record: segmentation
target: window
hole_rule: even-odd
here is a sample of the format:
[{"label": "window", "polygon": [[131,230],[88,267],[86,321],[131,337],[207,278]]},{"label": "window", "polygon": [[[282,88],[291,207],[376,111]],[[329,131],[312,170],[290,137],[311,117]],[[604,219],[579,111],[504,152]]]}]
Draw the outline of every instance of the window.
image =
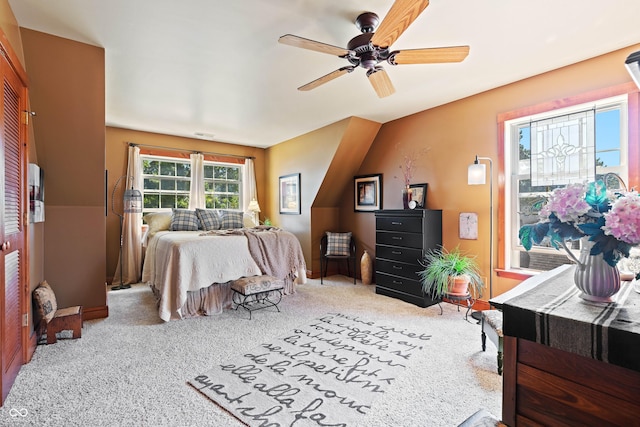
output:
[{"label": "window", "polygon": [[[187,209],[189,205],[191,182],[191,165],[189,160],[176,158],[147,155],[141,155],[142,167],[144,213],[166,209],[180,208]],[[230,164],[204,161],[204,181],[206,208],[225,209],[241,209],[242,165]]]},{"label": "window", "polygon": [[[573,133],[587,132],[595,145],[593,154],[589,154],[587,161],[582,159],[575,162],[590,163],[586,169],[592,168],[595,160],[595,179],[606,179],[608,188],[620,188],[619,180],[611,173],[619,175],[624,181],[628,183],[627,134],[627,97],[625,95],[553,111],[515,119],[505,122],[505,176],[508,177],[505,187],[505,215],[506,235],[511,237],[505,241],[506,266],[510,268],[520,268],[543,271],[551,269],[570,262],[566,255],[549,246],[537,245],[527,252],[520,244],[518,237],[518,231],[521,225],[537,222],[538,218],[537,214],[549,194],[554,188],[563,187],[568,183],[585,181],[584,171],[546,173],[545,179],[538,183],[532,183],[532,135],[540,122],[545,130],[547,126],[564,126]],[[596,128],[592,132],[587,131],[591,123],[581,122],[586,110]],[[564,137],[554,133],[554,138],[558,137],[562,140],[570,137],[565,133]],[[540,171],[535,171],[533,176],[540,177]],[[558,179],[554,181],[553,173],[557,173]],[[574,242],[574,249],[578,249],[578,242]],[[559,152],[552,155],[558,156],[565,155]],[[589,150],[583,146],[582,151]]]}]

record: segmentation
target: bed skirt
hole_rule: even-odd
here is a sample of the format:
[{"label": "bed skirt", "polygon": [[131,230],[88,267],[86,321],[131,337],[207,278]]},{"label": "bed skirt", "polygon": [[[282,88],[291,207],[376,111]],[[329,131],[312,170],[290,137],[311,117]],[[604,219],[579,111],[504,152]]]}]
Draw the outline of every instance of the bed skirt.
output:
[{"label": "bed skirt", "polygon": [[[193,317],[202,316],[209,316],[223,313],[223,309],[228,309],[232,308],[232,302],[233,292],[231,288],[232,281],[224,283],[215,283],[206,288],[202,288],[197,291],[191,291],[187,292],[187,299],[180,311],[182,319]],[[303,279],[299,277],[294,280],[288,278],[284,280],[284,284],[283,295],[289,295],[295,293],[295,283],[306,283],[306,277]],[[159,290],[154,285],[150,284],[151,289],[159,304],[161,295]]]}]

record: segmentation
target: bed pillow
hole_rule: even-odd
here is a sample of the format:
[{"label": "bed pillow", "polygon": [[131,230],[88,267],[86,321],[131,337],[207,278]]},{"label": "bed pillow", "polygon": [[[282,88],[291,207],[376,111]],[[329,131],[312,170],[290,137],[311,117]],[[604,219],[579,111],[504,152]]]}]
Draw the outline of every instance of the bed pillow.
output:
[{"label": "bed pillow", "polygon": [[197,208],[196,213],[200,222],[202,229],[206,231],[217,230],[221,229],[221,218],[217,210],[209,209],[201,209]]},{"label": "bed pillow", "polygon": [[352,234],[351,232],[341,233],[326,232],[327,236],[327,250],[326,255],[329,256],[333,255],[344,256],[350,256],[350,243]]},{"label": "bed pillow", "polygon": [[47,323],[49,323],[54,317],[57,310],[57,301],[54,293],[47,281],[44,281],[36,287],[33,292],[33,297],[36,309],[37,315]]},{"label": "bed pillow", "polygon": [[149,213],[143,216],[144,222],[148,225],[148,229],[146,237],[147,240],[151,239],[157,232],[170,230],[172,216],[172,212],[168,211],[164,211],[162,212],[157,212]]},{"label": "bed pillow", "polygon": [[236,229],[244,227],[244,221],[243,219],[244,213],[240,211],[221,210],[221,229]]},{"label": "bed pillow", "polygon": [[170,231],[196,231],[200,228],[200,224],[195,210],[181,209],[173,209],[173,213],[171,219],[171,224]]}]

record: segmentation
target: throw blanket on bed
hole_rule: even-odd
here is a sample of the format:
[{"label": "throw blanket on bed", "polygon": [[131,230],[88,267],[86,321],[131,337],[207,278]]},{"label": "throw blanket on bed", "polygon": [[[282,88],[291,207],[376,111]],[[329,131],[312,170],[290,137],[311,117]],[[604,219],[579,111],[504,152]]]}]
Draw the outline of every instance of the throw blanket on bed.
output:
[{"label": "throw blanket on bed", "polygon": [[248,238],[249,251],[256,263],[264,274],[279,278],[284,278],[286,283],[293,283],[298,273],[306,271],[306,266],[303,254],[297,238],[293,234],[281,232],[281,229],[243,229],[244,235]]},{"label": "throw blanket on bed", "polygon": [[[285,287],[292,284],[297,277],[299,282],[304,283],[306,279],[306,265],[300,245],[295,236],[276,227],[258,227],[250,229],[216,230],[203,233],[200,236],[215,235],[219,236],[238,235],[243,235],[247,237],[249,252],[263,274],[269,275],[285,280]],[[305,278],[297,276],[305,273]]]}]

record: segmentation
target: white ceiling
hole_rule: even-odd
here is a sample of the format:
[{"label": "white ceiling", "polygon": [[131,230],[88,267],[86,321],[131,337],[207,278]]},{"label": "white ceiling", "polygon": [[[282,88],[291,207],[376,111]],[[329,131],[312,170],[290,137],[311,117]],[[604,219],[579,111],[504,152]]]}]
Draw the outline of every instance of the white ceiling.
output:
[{"label": "white ceiling", "polygon": [[469,44],[470,54],[462,63],[421,65],[384,65],[397,91],[392,97],[378,98],[361,68],[306,93],[295,88],[348,64],[345,59],[277,43],[279,37],[288,33],[342,47],[359,32],[353,22],[362,11],[373,11],[383,19],[394,0],[14,0],[8,0],[20,26],[106,48],[106,123],[111,126],[190,137],[198,133],[213,134],[216,141],[263,147],[270,146],[353,115],[382,123],[518,80],[640,42],[640,0],[536,0],[432,0],[429,6],[391,47],[396,50]]}]

